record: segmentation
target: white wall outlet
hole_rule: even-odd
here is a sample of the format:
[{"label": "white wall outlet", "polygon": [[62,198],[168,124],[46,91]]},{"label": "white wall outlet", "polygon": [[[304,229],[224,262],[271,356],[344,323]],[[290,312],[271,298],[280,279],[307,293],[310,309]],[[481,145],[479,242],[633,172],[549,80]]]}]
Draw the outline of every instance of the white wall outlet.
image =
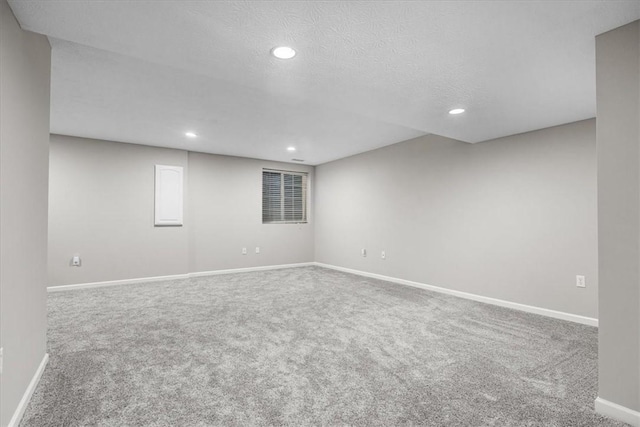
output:
[{"label": "white wall outlet", "polygon": [[586,280],[585,276],[581,275],[577,275],[576,278],[576,286],[581,288],[585,288],[586,286]]},{"label": "white wall outlet", "polygon": [[381,253],[381,259],[384,259],[382,260],[386,259],[386,252],[383,250]]},{"label": "white wall outlet", "polygon": [[258,245],[255,249],[255,253],[258,254],[260,253],[260,248]]},{"label": "white wall outlet", "polygon": [[245,247],[243,248],[242,249],[242,253],[243,255],[247,255],[247,248]]},{"label": "white wall outlet", "polygon": [[79,255],[74,255],[72,258],[72,266],[75,266],[80,267],[81,265],[81,260]]},{"label": "white wall outlet", "polygon": [[365,248],[363,248],[362,250],[361,248],[361,253],[362,257],[366,257],[367,256],[367,252]]}]

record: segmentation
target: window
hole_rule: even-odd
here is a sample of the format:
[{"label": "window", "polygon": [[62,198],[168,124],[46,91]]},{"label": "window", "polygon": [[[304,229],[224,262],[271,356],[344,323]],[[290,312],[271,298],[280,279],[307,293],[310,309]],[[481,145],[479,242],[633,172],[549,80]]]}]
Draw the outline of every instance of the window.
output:
[{"label": "window", "polygon": [[307,173],[282,171],[263,169],[262,215],[263,223],[307,223]]}]

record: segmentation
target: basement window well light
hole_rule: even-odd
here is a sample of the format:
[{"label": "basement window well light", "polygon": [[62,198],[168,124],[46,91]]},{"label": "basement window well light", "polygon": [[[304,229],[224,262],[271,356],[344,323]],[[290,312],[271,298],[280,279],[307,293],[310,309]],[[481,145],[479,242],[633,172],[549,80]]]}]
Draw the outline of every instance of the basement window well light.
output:
[{"label": "basement window well light", "polygon": [[273,48],[271,52],[274,57],[281,59],[289,59],[293,58],[296,54],[296,52],[293,48],[285,46],[279,46],[281,47],[277,47]]},{"label": "basement window well light", "polygon": [[454,108],[456,109],[451,109],[449,112],[449,114],[453,115],[457,115],[465,112],[465,109],[461,108]]},{"label": "basement window well light", "polygon": [[196,138],[197,136],[197,134],[193,132],[189,131],[190,132],[186,132],[185,135],[186,136],[190,138]]}]

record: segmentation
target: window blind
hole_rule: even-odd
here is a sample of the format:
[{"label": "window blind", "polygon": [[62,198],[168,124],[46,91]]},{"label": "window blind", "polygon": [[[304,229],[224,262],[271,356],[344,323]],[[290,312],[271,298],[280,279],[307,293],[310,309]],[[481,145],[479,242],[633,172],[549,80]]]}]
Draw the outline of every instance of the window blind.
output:
[{"label": "window blind", "polygon": [[262,215],[263,223],[307,223],[307,173],[270,170],[264,169],[263,174]]}]

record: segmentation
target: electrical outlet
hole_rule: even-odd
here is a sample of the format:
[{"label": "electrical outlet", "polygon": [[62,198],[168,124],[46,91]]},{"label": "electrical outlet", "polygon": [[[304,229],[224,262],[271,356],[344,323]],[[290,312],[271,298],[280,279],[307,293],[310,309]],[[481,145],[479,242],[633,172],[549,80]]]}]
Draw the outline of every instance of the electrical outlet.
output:
[{"label": "electrical outlet", "polygon": [[384,259],[382,260],[386,259],[386,252],[383,250],[381,253],[381,259]]},{"label": "electrical outlet", "polygon": [[255,253],[258,254],[260,253],[260,247],[257,246],[255,249]]},{"label": "electrical outlet", "polygon": [[72,258],[72,266],[80,267],[81,265],[81,260],[79,255],[74,255]]},{"label": "electrical outlet", "polygon": [[367,252],[366,249],[362,248],[364,249],[361,249],[361,253],[362,257],[366,257],[367,256]]},{"label": "electrical outlet", "polygon": [[242,249],[242,253],[243,255],[247,255],[247,248],[245,247],[243,248]]},{"label": "electrical outlet", "polygon": [[585,288],[586,286],[586,280],[585,276],[581,275],[577,275],[576,278],[576,286],[581,288]]}]

